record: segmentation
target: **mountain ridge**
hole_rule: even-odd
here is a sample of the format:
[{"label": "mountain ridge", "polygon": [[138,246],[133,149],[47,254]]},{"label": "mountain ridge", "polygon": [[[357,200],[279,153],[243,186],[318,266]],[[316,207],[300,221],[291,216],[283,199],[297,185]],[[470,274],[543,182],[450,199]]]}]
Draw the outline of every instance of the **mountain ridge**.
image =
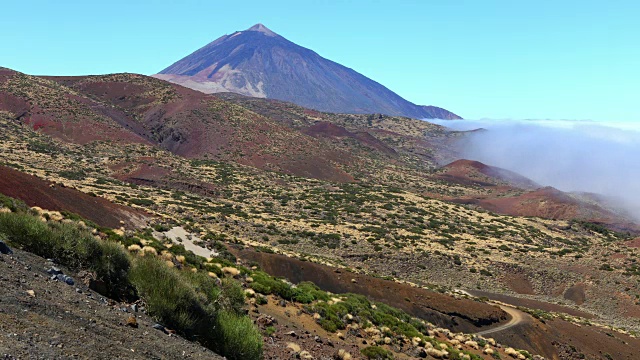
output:
[{"label": "mountain ridge", "polygon": [[249,29],[222,36],[199,49],[153,76],[207,93],[233,92],[248,96],[267,98],[291,102],[315,110],[338,113],[379,113],[388,115],[424,118],[461,119],[458,115],[438,107],[416,105],[404,99],[381,84],[349,68],[321,56],[312,50],[298,45],[277,34],[261,24],[256,24]]}]

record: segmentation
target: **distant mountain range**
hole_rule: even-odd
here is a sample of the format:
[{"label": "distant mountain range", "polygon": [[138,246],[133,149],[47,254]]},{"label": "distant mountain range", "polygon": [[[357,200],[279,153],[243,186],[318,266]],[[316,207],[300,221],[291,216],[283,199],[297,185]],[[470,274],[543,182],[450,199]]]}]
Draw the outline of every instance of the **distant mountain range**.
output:
[{"label": "distant mountain range", "polygon": [[418,118],[462,119],[457,115],[440,107],[416,105],[406,100],[382,85],[351,69],[324,58],[313,51],[298,45],[273,32],[260,23],[248,29],[221,37],[173,64],[159,73],[155,77],[207,93],[232,92],[254,97],[274,99],[291,102],[306,107],[321,111],[339,113],[379,113],[388,115]]}]

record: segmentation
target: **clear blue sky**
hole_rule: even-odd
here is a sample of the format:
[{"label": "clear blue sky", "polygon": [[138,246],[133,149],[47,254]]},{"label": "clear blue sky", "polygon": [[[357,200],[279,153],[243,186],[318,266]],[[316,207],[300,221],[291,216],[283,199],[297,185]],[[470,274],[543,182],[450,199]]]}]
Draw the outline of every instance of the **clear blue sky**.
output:
[{"label": "clear blue sky", "polygon": [[640,1],[546,1],[455,1],[401,0],[379,1],[279,1],[275,0],[211,1],[28,1],[3,1],[0,25],[0,65],[31,74],[69,75],[126,72],[153,74],[223,34],[245,29],[259,22],[292,41],[368,76],[415,103],[443,106],[467,118],[529,118],[623,120],[640,121]]}]

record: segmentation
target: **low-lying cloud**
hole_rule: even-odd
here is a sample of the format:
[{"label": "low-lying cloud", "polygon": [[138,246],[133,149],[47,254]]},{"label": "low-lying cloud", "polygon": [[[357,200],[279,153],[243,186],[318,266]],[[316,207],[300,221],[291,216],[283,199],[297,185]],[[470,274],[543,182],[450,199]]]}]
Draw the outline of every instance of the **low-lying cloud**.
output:
[{"label": "low-lying cloud", "polygon": [[554,187],[564,191],[588,192],[600,194],[614,198],[636,218],[640,220],[640,123],[611,123],[586,121],[518,120],[477,120],[443,121],[433,121],[455,130],[469,130],[482,128],[487,130],[474,132],[459,143],[460,157],[477,161],[514,171],[531,179],[542,185]]}]

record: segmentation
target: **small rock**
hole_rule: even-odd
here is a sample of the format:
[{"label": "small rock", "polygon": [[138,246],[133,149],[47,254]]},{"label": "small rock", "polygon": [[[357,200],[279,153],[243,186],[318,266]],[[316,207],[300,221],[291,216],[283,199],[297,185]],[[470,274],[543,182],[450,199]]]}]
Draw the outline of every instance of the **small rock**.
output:
[{"label": "small rock", "polygon": [[130,307],[133,312],[138,312],[138,305],[136,304],[132,304]]},{"label": "small rock", "polygon": [[287,349],[291,350],[290,351],[290,353],[298,354],[301,350],[300,346],[297,344],[289,342],[288,344],[287,342]]},{"label": "small rock", "polygon": [[33,297],[37,296],[35,294],[35,291],[33,290],[28,290],[26,291],[29,296]]},{"label": "small rock", "polygon": [[152,327],[157,330],[159,330],[165,333],[167,333],[166,328],[162,325],[157,323],[152,326]]},{"label": "small rock", "polygon": [[51,267],[51,268],[47,270],[47,273],[51,275],[54,275],[63,274],[63,273],[59,268],[55,267]]},{"label": "small rock", "polygon": [[129,316],[127,319],[127,325],[134,328],[138,328],[138,324],[136,319],[135,316]]},{"label": "small rock", "polygon": [[81,294],[82,292],[83,291],[79,288],[77,288],[75,289],[77,293]]},{"label": "small rock", "polygon": [[8,255],[12,255],[13,253],[13,251],[8,247],[10,246],[6,245],[3,241],[0,241],[0,253]]},{"label": "small rock", "polygon": [[302,351],[298,354],[297,358],[299,358],[305,360],[312,360],[313,358],[313,356],[307,351]]},{"label": "small rock", "polygon": [[71,286],[75,284],[74,280],[69,276],[62,274],[57,274],[56,277],[57,280]]},{"label": "small rock", "polygon": [[268,315],[262,314],[257,318],[256,322],[260,325],[265,326],[263,327],[271,326],[277,323],[277,322],[273,317]]},{"label": "small rock", "polygon": [[295,331],[290,331],[284,334],[285,335],[292,336],[296,336],[296,335]]}]

